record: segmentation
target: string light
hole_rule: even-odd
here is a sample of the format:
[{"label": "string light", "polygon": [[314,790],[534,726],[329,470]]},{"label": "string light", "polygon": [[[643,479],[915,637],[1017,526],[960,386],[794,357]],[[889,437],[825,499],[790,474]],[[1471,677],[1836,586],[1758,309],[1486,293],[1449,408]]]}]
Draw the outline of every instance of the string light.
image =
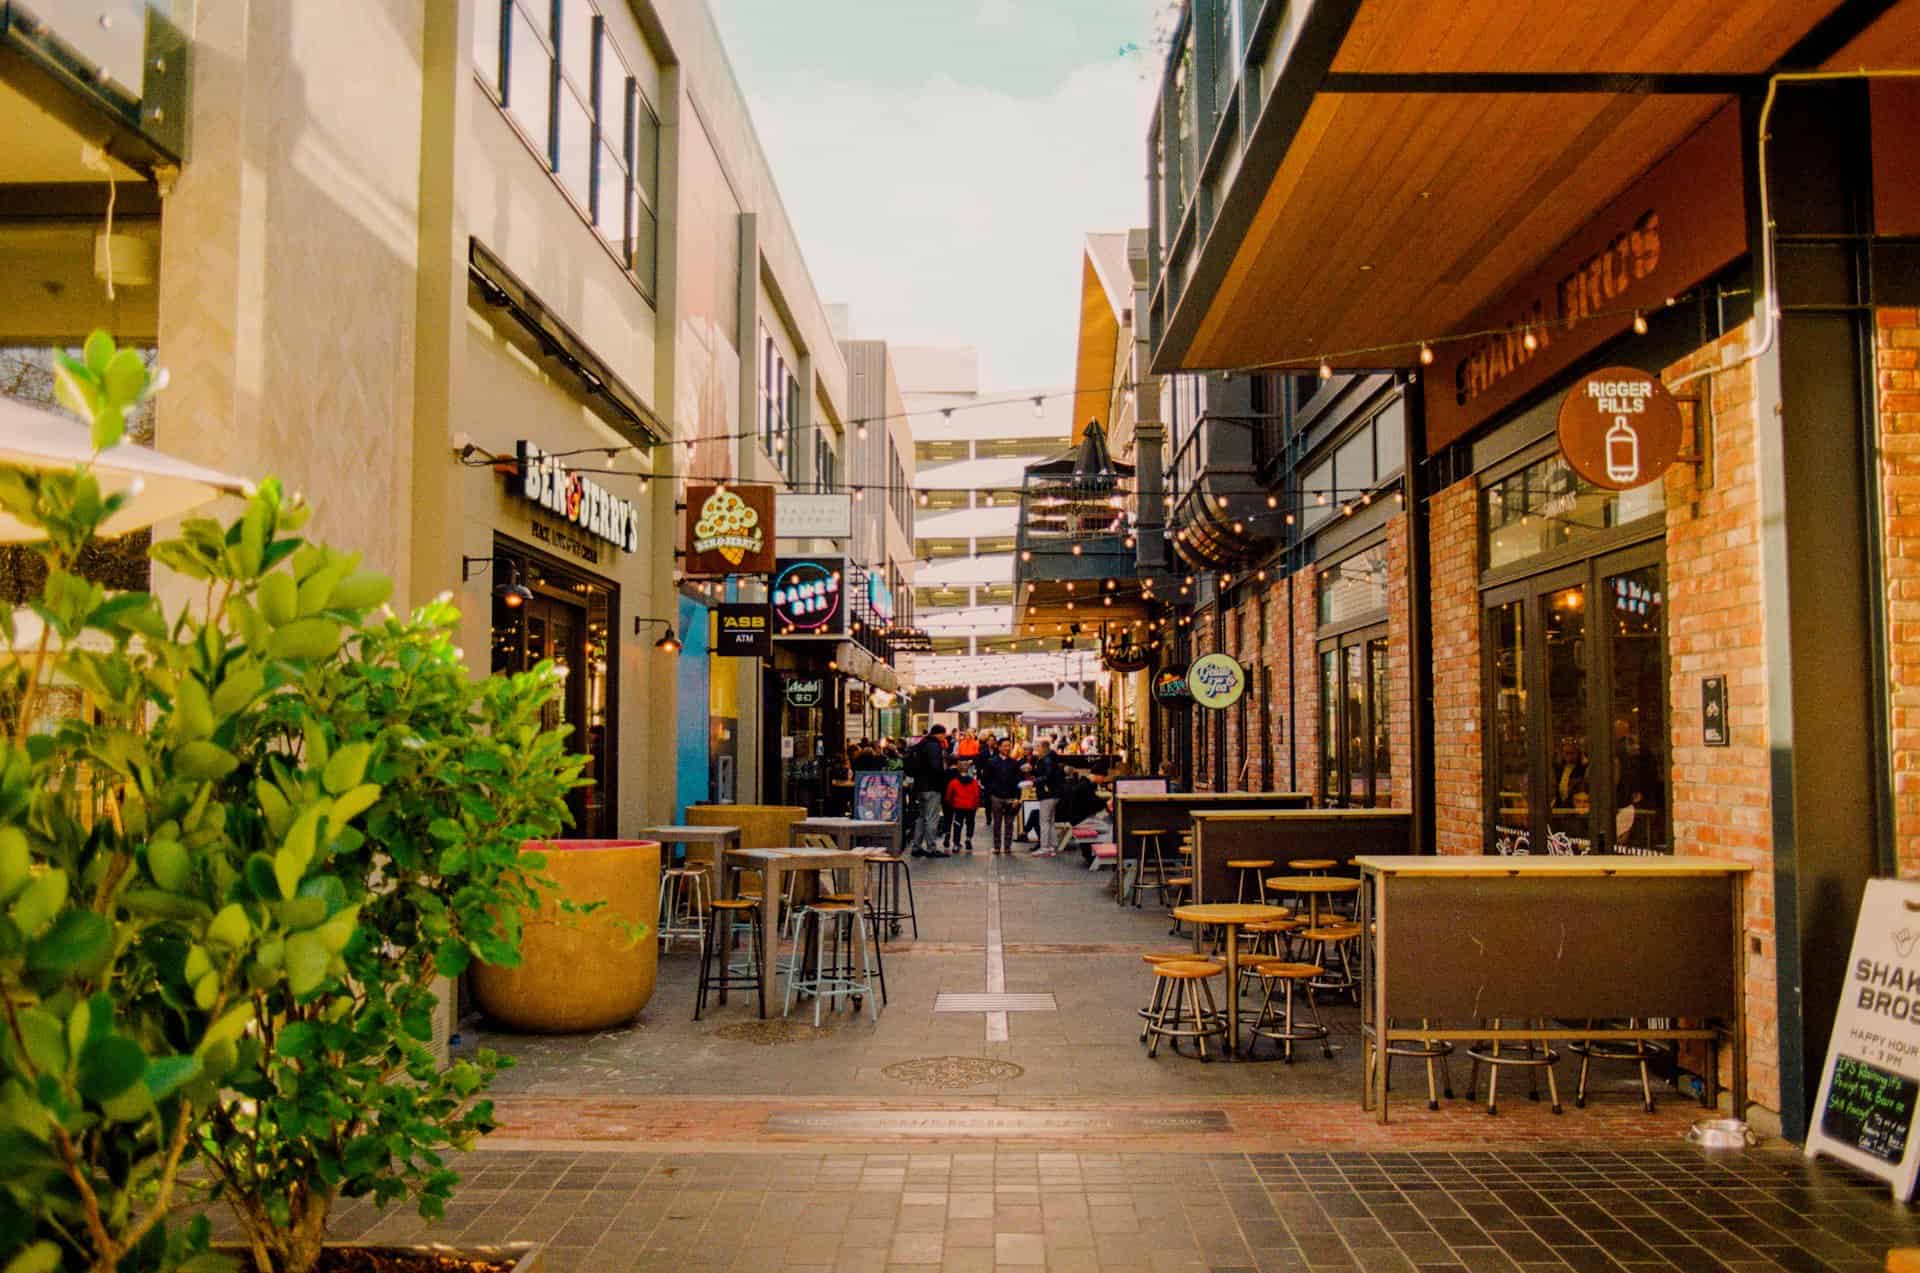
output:
[{"label": "string light", "polygon": [[1269,509],[1274,509],[1278,507],[1278,496],[1270,493],[1265,500]]},{"label": "string light", "polygon": [[1522,342],[1524,349],[1530,352],[1537,350],[1539,342],[1532,328],[1528,326],[1523,333]]},{"label": "string light", "polygon": [[1037,419],[1044,419],[1044,407],[1045,395],[1035,395],[1032,400],[1034,408],[1034,417]]},{"label": "string light", "polygon": [[1319,364],[1318,371],[1318,378],[1323,381],[1331,380],[1333,373],[1332,365],[1328,361],[1323,361]]},{"label": "string light", "polygon": [[1435,359],[1435,355],[1430,345],[1423,342],[1420,346],[1418,354],[1419,363],[1424,366],[1431,366]]},{"label": "string light", "polygon": [[1645,335],[1648,331],[1648,323],[1643,313],[1635,311],[1632,322],[1632,329],[1636,335]]}]

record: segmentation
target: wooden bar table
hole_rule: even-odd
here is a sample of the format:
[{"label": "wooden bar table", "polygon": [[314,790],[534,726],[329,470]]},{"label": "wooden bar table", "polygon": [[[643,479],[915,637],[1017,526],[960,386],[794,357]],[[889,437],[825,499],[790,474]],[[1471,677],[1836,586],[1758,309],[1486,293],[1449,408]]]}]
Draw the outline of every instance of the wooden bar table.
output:
[{"label": "wooden bar table", "polygon": [[1265,884],[1270,893],[1305,896],[1309,905],[1309,923],[1312,928],[1319,928],[1319,906],[1321,897],[1357,892],[1361,887],[1361,880],[1352,877],[1284,875],[1267,877]]},{"label": "wooden bar table", "polygon": [[1238,935],[1241,926],[1262,921],[1285,918],[1289,913],[1286,908],[1272,905],[1219,903],[1187,905],[1175,908],[1174,918],[1196,925],[1195,944],[1199,941],[1198,927],[1202,925],[1220,926],[1225,930],[1228,1034],[1226,1053],[1230,1059],[1237,1055],[1238,1036],[1239,966]]},{"label": "wooden bar table", "polygon": [[[746,848],[728,850],[725,861],[762,872],[762,939],[759,1014],[763,1019],[768,1016],[768,991],[777,963],[780,938],[779,908],[783,890],[783,876],[791,871],[847,870],[851,875],[855,911],[854,924],[866,922],[868,895],[867,849],[784,848]],[[722,870],[724,896],[732,897],[735,877]]]},{"label": "wooden bar table", "polygon": [[831,836],[842,850],[850,852],[861,842],[881,838],[886,840],[892,852],[898,854],[902,849],[903,825],[900,821],[871,820],[831,817],[808,817],[796,823],[793,828],[796,833],[809,832]]},{"label": "wooden bar table", "polygon": [[[1404,1040],[1699,1040],[1710,1045],[1703,1102],[1711,1108],[1718,1100],[1718,1051],[1723,1039],[1732,1043],[1733,1115],[1744,1119],[1746,1102],[1744,891],[1749,865],[1701,857],[1589,855],[1581,856],[1360,856],[1362,940],[1362,1051]],[[1363,1105],[1387,1122],[1386,1065],[1378,1064],[1363,1094]],[[1631,1025],[1652,1019],[1696,1020],[1699,1027]],[[1495,1029],[1478,1023],[1495,1019],[1549,1024]],[[1582,1021],[1628,1022],[1625,1028],[1557,1025]],[[1396,1026],[1395,1021],[1439,1023],[1437,1028]]]},{"label": "wooden bar table", "polygon": [[[660,840],[663,844],[678,843],[687,850],[686,857],[692,860],[694,846],[702,846],[705,851],[702,856],[712,864],[716,878],[719,873],[719,865],[727,851],[740,847],[741,829],[737,826],[723,826],[665,825],[640,829],[640,835],[645,838]],[[712,882],[717,886],[717,878]]]}]

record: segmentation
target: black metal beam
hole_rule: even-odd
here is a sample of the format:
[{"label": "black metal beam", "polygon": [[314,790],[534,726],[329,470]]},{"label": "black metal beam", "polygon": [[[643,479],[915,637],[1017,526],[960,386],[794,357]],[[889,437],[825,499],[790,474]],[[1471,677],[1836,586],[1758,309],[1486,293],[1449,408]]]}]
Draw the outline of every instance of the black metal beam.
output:
[{"label": "black metal beam", "polygon": [[1777,63],[1775,70],[1801,70],[1821,67],[1895,4],[1898,0],[1845,0],[1818,22]]},{"label": "black metal beam", "polygon": [[1320,94],[1394,94],[1477,95],[1500,94],[1554,95],[1590,94],[1639,96],[1650,95],[1698,95],[1729,96],[1748,91],[1765,77],[1760,75],[1643,72],[1503,72],[1457,71],[1449,72],[1329,72],[1320,83]]}]

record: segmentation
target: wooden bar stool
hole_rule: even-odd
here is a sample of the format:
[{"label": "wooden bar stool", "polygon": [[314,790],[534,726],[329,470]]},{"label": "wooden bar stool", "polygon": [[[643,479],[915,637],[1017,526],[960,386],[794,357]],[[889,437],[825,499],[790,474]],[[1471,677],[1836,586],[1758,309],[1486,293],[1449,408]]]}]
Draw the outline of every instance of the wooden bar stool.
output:
[{"label": "wooden bar stool", "polygon": [[[1155,828],[1133,832],[1137,847],[1134,870],[1130,885],[1131,902],[1137,909],[1140,905],[1140,893],[1147,887],[1154,888],[1158,900],[1165,902],[1168,873],[1162,850],[1163,831]],[[1151,882],[1146,879],[1149,871],[1153,872]]]},{"label": "wooden bar stool", "polygon": [[1158,963],[1153,969],[1156,979],[1168,985],[1165,993],[1159,993],[1160,1010],[1148,1024],[1149,1044],[1148,1055],[1153,1058],[1162,1039],[1170,1040],[1177,1055],[1181,1039],[1193,1039],[1202,1062],[1209,1061],[1207,1039],[1226,1035],[1226,1022],[1211,989],[1210,980],[1225,973],[1224,965],[1211,962],[1181,960]]},{"label": "wooden bar stool", "polygon": [[[1166,902],[1170,915],[1173,910],[1191,900],[1193,877],[1189,874],[1171,876],[1166,882],[1166,889],[1171,895]],[[1176,916],[1168,935],[1177,936],[1186,936],[1180,920]]]},{"label": "wooden bar stool", "polygon": [[[1396,1057],[1425,1060],[1429,1094],[1428,1109],[1438,1111],[1440,1091],[1449,1100],[1454,1098],[1447,1058],[1454,1053],[1453,1043],[1445,1040],[1396,1040],[1383,1049],[1370,1037],[1366,1042],[1365,1072],[1370,1091],[1374,1068],[1383,1053],[1388,1067],[1387,1084],[1391,1091],[1391,1063]],[[1430,1028],[1429,1020],[1422,1018],[1421,1028]],[[1439,1068],[1437,1085],[1435,1069],[1436,1063]]]},{"label": "wooden bar stool", "polygon": [[[1568,1050],[1581,1058],[1575,1100],[1576,1108],[1585,1108],[1590,1064],[1593,1060],[1630,1062],[1637,1064],[1643,1096],[1643,1109],[1650,1114],[1655,1111],[1655,1103],[1651,1089],[1649,1063],[1661,1052],[1656,1045],[1645,1039],[1585,1040],[1568,1043]],[[1630,1019],[1625,1023],[1628,1029],[1638,1028],[1642,1024],[1639,1019]],[[1589,1028],[1596,1027],[1596,1022],[1591,1018],[1586,1022]]]},{"label": "wooden bar stool", "polygon": [[[1473,1061],[1469,1086],[1470,1100],[1477,1087],[1480,1065],[1488,1066],[1487,1114],[1497,1115],[1497,1084],[1500,1068],[1517,1067],[1527,1070],[1530,1084],[1529,1099],[1538,1101],[1538,1074],[1544,1070],[1548,1084],[1552,1112],[1557,1115],[1564,1112],[1558,1094],[1554,1068],[1561,1055],[1543,1042],[1528,1040],[1513,1042],[1495,1039],[1466,1050]],[[1501,1027],[1501,1019],[1494,1019],[1489,1023],[1495,1031]]]},{"label": "wooden bar stool", "polygon": [[1305,923],[1289,916],[1245,925],[1241,930],[1241,966],[1243,986],[1249,983],[1255,975],[1253,964],[1262,961],[1290,960],[1290,947],[1293,934],[1305,927]]},{"label": "wooden bar stool", "polygon": [[[729,989],[757,990],[766,971],[760,967],[759,954],[762,948],[762,927],[758,900],[737,898],[712,900],[698,980],[694,1021],[702,1020],[709,990],[717,985],[717,1003],[725,1006]],[[743,926],[747,933],[747,956],[737,967],[731,954],[737,930]]]},{"label": "wooden bar stool", "polygon": [[[1291,1064],[1294,1042],[1318,1040],[1322,1042],[1324,1056],[1330,1059],[1333,1055],[1329,1030],[1320,1017],[1312,992],[1314,980],[1324,971],[1317,965],[1279,960],[1261,960],[1252,970],[1264,986],[1263,1004],[1249,1028],[1247,1055],[1251,1058],[1258,1039],[1265,1038],[1278,1042],[1284,1062]],[[1301,990],[1311,1022],[1296,1022],[1294,1012],[1296,986]],[[1274,997],[1276,986],[1283,992],[1281,1015],[1274,1017]]]},{"label": "wooden bar stool", "polygon": [[1358,980],[1355,975],[1351,947],[1359,938],[1361,930],[1358,925],[1341,922],[1329,922],[1324,916],[1320,925],[1302,930],[1298,935],[1301,941],[1318,950],[1318,961],[1324,970],[1322,976],[1314,982],[1314,989],[1354,997],[1358,1002]]},{"label": "wooden bar stool", "polygon": [[1244,904],[1249,902],[1246,886],[1250,873],[1253,877],[1256,897],[1252,900],[1260,904],[1266,904],[1268,900],[1264,873],[1274,867],[1274,859],[1231,859],[1225,865],[1237,873],[1236,902]]},{"label": "wooden bar stool", "polygon": [[[1153,993],[1148,1005],[1137,1011],[1144,1024],[1139,1037],[1142,1044],[1148,1040],[1150,1025],[1157,1017],[1163,1005],[1167,991],[1173,982],[1156,976]],[[1212,963],[1216,961],[1202,959],[1191,951],[1151,952],[1141,954],[1142,961],[1152,968],[1164,963],[1187,962],[1203,962]]]}]

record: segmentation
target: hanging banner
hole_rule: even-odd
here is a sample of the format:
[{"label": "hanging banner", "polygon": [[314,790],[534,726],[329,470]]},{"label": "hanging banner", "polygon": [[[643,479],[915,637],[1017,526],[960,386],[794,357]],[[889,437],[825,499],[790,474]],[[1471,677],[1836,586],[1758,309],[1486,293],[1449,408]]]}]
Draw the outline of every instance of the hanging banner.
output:
[{"label": "hanging banner", "polygon": [[771,620],[768,606],[763,603],[724,603],[715,608],[717,628],[713,654],[722,657],[771,658]]},{"label": "hanging banner", "polygon": [[771,598],[775,624],[774,635],[782,639],[837,638],[845,632],[845,606],[843,602],[844,558],[782,558],[777,561],[771,585]]},{"label": "hanging banner", "polygon": [[1233,706],[1243,697],[1247,683],[1246,671],[1237,660],[1227,654],[1215,652],[1204,655],[1194,661],[1187,672],[1187,690],[1196,705],[1213,710],[1224,710]]},{"label": "hanging banner", "polygon": [[1824,1154],[1888,1181],[1897,1200],[1910,1201],[1920,1169],[1920,1150],[1914,1135],[1914,1118],[1920,1103],[1920,886],[1904,880],[1869,880],[1860,906],[1847,971],[1805,1148],[1808,1158]]},{"label": "hanging banner", "polygon": [[686,557],[684,571],[688,577],[720,577],[739,574],[768,574],[775,569],[775,523],[773,487],[765,485],[690,485],[687,489]]}]

